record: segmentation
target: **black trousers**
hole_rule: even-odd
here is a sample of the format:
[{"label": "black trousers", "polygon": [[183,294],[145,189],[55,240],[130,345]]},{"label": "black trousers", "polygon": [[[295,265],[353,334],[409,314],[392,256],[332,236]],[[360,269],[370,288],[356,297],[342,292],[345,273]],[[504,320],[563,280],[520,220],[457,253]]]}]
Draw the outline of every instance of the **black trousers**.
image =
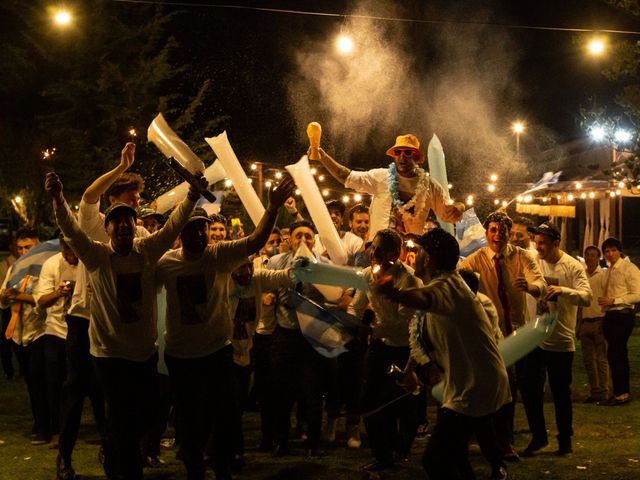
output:
[{"label": "black trousers", "polygon": [[630,393],[630,373],[627,344],[629,338],[633,329],[635,317],[633,310],[629,309],[625,310],[611,311],[606,312],[603,322],[603,333],[608,345],[607,355],[611,374],[614,395],[618,396],[626,393]]},{"label": "black trousers", "polygon": [[119,358],[93,357],[93,362],[98,378],[103,389],[107,405],[107,414],[105,434],[103,442],[105,460],[104,467],[108,479],[138,480],[142,478],[143,466],[140,447],[142,437],[151,427],[157,406],[157,365],[158,357],[155,353],[149,360],[139,362]]},{"label": "black trousers", "polygon": [[573,352],[557,352],[544,350],[537,347],[533,352],[526,357],[523,387],[523,401],[528,422],[532,435],[532,440],[539,442],[547,442],[547,433],[543,407],[544,397],[544,387],[547,374],[554,403],[556,424],[559,439],[566,440],[573,436],[572,421],[572,406],[571,393]]},{"label": "black trousers", "polygon": [[69,464],[79,431],[85,397],[89,396],[92,402],[93,414],[99,434],[103,437],[105,425],[105,402],[102,390],[97,381],[89,352],[89,340],[88,333],[89,321],[85,318],[66,315],[67,330],[66,349],[66,377],[62,386],[61,403],[60,453],[64,461]]},{"label": "black trousers", "polygon": [[245,366],[241,366],[234,363],[233,368],[235,379],[236,393],[237,416],[234,425],[234,453],[237,454],[243,455],[245,450],[244,435],[242,425],[242,417],[247,405],[249,394],[250,382],[252,370],[251,365]]},{"label": "black trousers", "polygon": [[360,421],[360,414],[359,407],[362,388],[362,381],[364,366],[364,358],[366,350],[362,343],[358,340],[350,343],[348,351],[343,353],[330,361],[327,398],[326,403],[327,415],[331,418],[336,418],[340,416],[342,406],[345,405],[347,416],[347,425],[357,425]]},{"label": "black trousers", "polygon": [[[424,401],[418,396],[410,395],[372,415],[365,417],[364,421],[373,455],[377,461],[384,463],[393,463],[395,451],[402,456],[408,455],[417,431],[421,408],[424,408]],[[409,357],[409,347],[396,347],[388,346],[379,340],[373,340],[368,348],[365,361],[363,389],[361,403],[361,408],[363,413],[371,411],[406,392],[396,384],[395,378],[387,373],[389,366],[395,363],[399,368],[404,369]]]},{"label": "black trousers", "polygon": [[253,392],[256,400],[260,406],[261,428],[262,437],[261,441],[261,445],[265,447],[270,447],[274,440],[275,435],[274,432],[275,417],[274,410],[274,401],[275,397],[272,393],[273,386],[272,379],[271,351],[272,343],[272,335],[265,335],[256,333],[253,338],[253,345],[252,354],[254,366],[254,379]]},{"label": "black trousers", "polygon": [[315,449],[319,446],[322,416],[322,373],[326,365],[326,359],[316,352],[307,341],[299,330],[293,330],[277,327],[272,336],[272,376],[273,382],[270,394],[274,396],[275,414],[275,441],[280,445],[287,448],[291,423],[290,419],[292,407],[297,400],[302,402],[303,410],[307,426],[307,439],[306,448]]},{"label": "black trousers", "polygon": [[204,479],[205,467],[203,452],[210,437],[212,441],[213,468],[217,478],[224,479],[229,478],[229,469],[233,454],[234,423],[237,417],[236,389],[233,368],[233,351],[231,345],[204,357],[189,359],[178,358],[165,354],[165,359],[169,372],[181,428],[181,452],[189,480]]},{"label": "black trousers", "polygon": [[494,425],[499,446],[503,452],[514,444],[514,425],[515,407],[517,395],[518,385],[516,374],[516,366],[512,365],[511,367],[507,367],[507,371],[512,400],[498,411],[494,416]]},{"label": "black trousers", "polygon": [[156,390],[158,394],[157,403],[157,407],[155,410],[156,416],[153,420],[149,431],[145,433],[141,447],[143,455],[148,456],[159,456],[160,452],[160,443],[167,426],[173,403],[173,399],[169,376],[158,372],[156,376],[157,385]]},{"label": "black trousers", "polygon": [[20,367],[19,371],[20,375],[24,375],[27,369],[24,361],[19,354],[18,351],[21,347],[20,347],[10,340],[6,339],[5,335],[11,316],[11,308],[0,310],[1,319],[0,338],[0,358],[4,374],[7,378],[11,379],[15,376],[14,367],[12,360],[13,353],[15,353]]},{"label": "black trousers", "polygon": [[52,435],[56,435],[60,433],[61,413],[61,398],[62,388],[66,375],[66,365],[65,340],[54,335],[45,334],[44,339],[45,373],[47,393],[48,408],[50,419],[50,426],[49,430]]},{"label": "black trousers", "polygon": [[51,420],[47,394],[45,347],[46,340],[44,335],[35,340],[23,348],[28,366],[27,373],[25,379],[27,384],[28,390],[34,422],[32,433],[42,435],[47,438],[51,436],[50,426]]},{"label": "black trousers", "polygon": [[430,480],[472,480],[476,478],[470,463],[468,455],[468,445],[471,435],[475,434],[483,454],[490,462],[495,473],[502,465],[502,453],[497,444],[495,435],[493,415],[474,417],[463,415],[442,407],[438,412],[436,423],[423,455],[422,464]]}]

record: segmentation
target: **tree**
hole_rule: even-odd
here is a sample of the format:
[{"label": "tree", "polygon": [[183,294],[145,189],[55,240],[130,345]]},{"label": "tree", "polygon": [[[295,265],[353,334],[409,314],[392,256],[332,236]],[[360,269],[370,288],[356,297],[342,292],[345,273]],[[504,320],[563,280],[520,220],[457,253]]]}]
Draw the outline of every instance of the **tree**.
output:
[{"label": "tree", "polygon": [[[144,176],[147,187],[146,198],[151,199],[180,181],[166,166],[155,147],[140,141],[146,139],[146,128],[157,113],[161,111],[186,142],[197,147],[206,163],[214,158],[209,148],[204,148],[203,131],[210,135],[219,132],[226,118],[210,111],[211,85],[206,79],[198,78],[193,67],[186,61],[173,32],[183,12],[169,12],[160,7],[95,0],[77,2],[73,8],[74,22],[66,31],[55,31],[48,18],[45,1],[25,8],[24,3],[14,0],[3,4],[1,12],[10,29],[4,32],[0,46],[3,51],[0,66],[10,67],[9,82],[3,83],[0,98],[7,107],[0,118],[0,128],[3,138],[0,157],[3,167],[0,181],[14,188],[20,187],[33,192],[35,213],[32,222],[37,223],[48,202],[43,197],[41,184],[44,170],[54,167],[62,177],[69,198],[78,199],[88,182],[115,164],[132,127],[136,130],[137,158],[134,169]],[[41,150],[55,146],[57,154],[44,162]]]}]

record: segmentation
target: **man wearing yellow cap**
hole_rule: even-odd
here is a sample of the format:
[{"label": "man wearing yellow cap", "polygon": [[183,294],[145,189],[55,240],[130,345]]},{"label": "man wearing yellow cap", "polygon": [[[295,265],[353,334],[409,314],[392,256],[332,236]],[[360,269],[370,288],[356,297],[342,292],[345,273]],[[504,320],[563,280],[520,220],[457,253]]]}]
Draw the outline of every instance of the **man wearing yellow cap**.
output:
[{"label": "man wearing yellow cap", "polygon": [[347,187],[373,196],[370,208],[371,225],[369,238],[373,238],[378,230],[392,228],[402,233],[424,234],[425,225],[429,210],[433,209],[439,219],[452,223],[458,221],[464,209],[464,204],[458,203],[449,206],[443,187],[428,176],[426,171],[420,166],[424,160],[417,137],[411,134],[398,135],[395,144],[385,152],[395,160],[386,168],[377,168],[362,172],[354,171],[338,163],[321,148],[317,148],[320,154],[320,161],[333,177]]}]

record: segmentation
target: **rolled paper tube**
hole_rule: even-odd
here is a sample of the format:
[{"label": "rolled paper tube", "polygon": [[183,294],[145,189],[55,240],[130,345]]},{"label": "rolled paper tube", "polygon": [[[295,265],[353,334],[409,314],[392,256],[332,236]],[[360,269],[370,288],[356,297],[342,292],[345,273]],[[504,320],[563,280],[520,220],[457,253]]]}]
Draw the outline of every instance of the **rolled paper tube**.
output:
[{"label": "rolled paper tube", "polygon": [[[163,214],[172,208],[185,197],[189,189],[189,184],[185,181],[169,191],[164,193],[154,200],[155,205],[154,209]],[[205,169],[204,175],[210,185],[212,185],[222,180],[227,176],[225,171],[220,162],[216,160],[214,163]]]},{"label": "rolled paper tube", "polygon": [[286,170],[290,173],[300,191],[311,218],[328,253],[330,258],[335,264],[342,265],[346,264],[348,260],[348,256],[343,244],[330,217],[327,207],[313,176],[311,175],[307,156],[305,155],[296,164],[285,166]]},{"label": "rolled paper tube", "polygon": [[[498,344],[498,349],[503,358],[506,367],[509,367],[528,354],[548,338],[555,326],[557,319],[557,312],[549,312],[537,318],[534,322],[530,322],[515,331]],[[440,402],[442,401],[443,395],[444,384],[441,382],[433,387],[431,393],[434,398]]]},{"label": "rolled paper tube", "polygon": [[368,291],[370,286],[364,277],[361,269],[354,268],[329,264],[311,262],[305,267],[294,267],[295,278],[304,283],[309,283],[336,286],[346,288],[354,288],[359,290]]},{"label": "rolled paper tube", "polygon": [[226,131],[215,137],[210,137],[204,138],[214,151],[227,174],[233,183],[234,188],[248,213],[254,225],[258,225],[265,212],[265,209],[253,187],[251,185],[228,140]]},{"label": "rolled paper tube", "polygon": [[[343,292],[343,288],[337,286],[317,284],[315,282],[313,285],[325,298],[328,302],[337,304],[342,297]],[[297,257],[304,257],[310,260],[310,263],[318,263],[310,249],[302,242],[295,255]]]},{"label": "rolled paper tube", "polygon": [[308,124],[306,131],[309,139],[311,150],[309,157],[310,160],[320,160],[320,154],[318,150],[320,145],[320,140],[322,132],[322,129],[320,124],[316,122],[312,122]]},{"label": "rolled paper tube", "polygon": [[174,157],[186,168],[193,174],[205,171],[204,162],[187,146],[169,126],[160,112],[155,118],[150,125],[147,132],[148,141],[154,143],[161,152],[167,157]]},{"label": "rolled paper tube", "polygon": [[[443,189],[446,202],[449,204],[450,199],[448,187],[448,179],[446,169],[445,157],[442,145],[438,137],[434,134],[428,146],[428,162],[430,179],[437,181]],[[453,235],[454,231],[453,224],[441,221],[440,222],[442,228],[449,233]]]}]

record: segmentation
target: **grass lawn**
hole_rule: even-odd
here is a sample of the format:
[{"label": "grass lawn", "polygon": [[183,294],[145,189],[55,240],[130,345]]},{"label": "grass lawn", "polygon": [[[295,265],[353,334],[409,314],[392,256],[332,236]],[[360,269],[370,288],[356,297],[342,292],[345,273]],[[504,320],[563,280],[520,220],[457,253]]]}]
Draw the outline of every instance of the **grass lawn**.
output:
[{"label": "grass lawn", "polygon": [[[579,349],[574,360],[574,454],[565,458],[557,458],[552,454],[556,448],[553,406],[548,398],[545,407],[550,443],[548,450],[535,457],[525,459],[509,466],[509,479],[586,479],[631,480],[640,479],[640,332],[637,328],[630,342],[630,354],[632,365],[632,391],[636,399],[626,406],[604,407],[581,403],[588,391]],[[289,480],[324,478],[335,480],[381,478],[404,480],[426,478],[420,466],[420,457],[425,443],[415,442],[410,463],[394,471],[377,476],[366,475],[360,467],[370,461],[368,449],[348,450],[344,447],[326,448],[327,456],[319,460],[309,460],[295,454],[297,445],[293,443],[294,455],[278,460],[253,448],[258,442],[258,413],[247,413],[245,419],[247,466],[235,479],[252,479]],[[55,460],[57,452],[46,446],[31,446],[29,439],[31,420],[25,383],[20,379],[9,382],[0,378],[0,480],[18,479],[51,480],[55,478]],[[90,408],[85,408],[86,413],[74,455],[74,465],[81,478],[104,478],[104,474],[97,461],[98,446],[87,442],[98,438],[91,425]],[[185,479],[186,475],[182,464],[175,459],[175,452],[163,448],[162,457],[169,463],[165,469],[145,470],[145,477],[152,479]],[[479,479],[487,478],[489,471],[476,446],[472,446],[472,460]],[[516,430],[524,430],[527,423],[520,403],[516,412]],[[516,448],[521,451],[528,444],[529,434],[516,434]],[[429,406],[429,418],[433,420],[435,413],[434,406]]]}]

